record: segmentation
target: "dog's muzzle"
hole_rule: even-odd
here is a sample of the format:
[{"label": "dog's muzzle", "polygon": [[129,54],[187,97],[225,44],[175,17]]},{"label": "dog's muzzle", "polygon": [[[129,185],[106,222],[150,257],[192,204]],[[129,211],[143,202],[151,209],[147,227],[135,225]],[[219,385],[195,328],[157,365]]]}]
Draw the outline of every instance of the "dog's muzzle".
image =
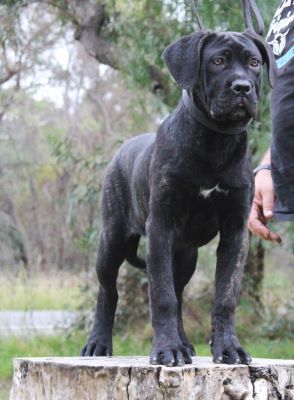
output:
[{"label": "dog's muzzle", "polygon": [[[248,113],[243,105],[244,99],[242,103],[236,103],[235,107],[231,108],[230,117],[230,121],[234,122],[236,120],[237,124],[227,124],[220,125],[220,121],[218,121],[211,116],[211,119],[203,113],[196,104],[192,100],[187,90],[183,90],[182,95],[182,99],[185,107],[190,114],[199,122],[204,126],[209,129],[215,132],[225,134],[234,135],[239,134],[245,131],[250,123],[251,123],[253,118],[250,117],[248,118]],[[237,118],[244,115],[247,115],[246,120],[242,121],[243,118]],[[229,122],[226,115],[224,113],[223,117],[226,118],[223,122]]]},{"label": "dog's muzzle", "polygon": [[210,114],[213,120],[217,122],[227,123],[231,122],[246,126],[256,115],[257,107],[257,96],[254,85],[251,81],[244,79],[236,79],[232,82],[229,82],[225,84],[223,89],[214,98],[210,106]]}]

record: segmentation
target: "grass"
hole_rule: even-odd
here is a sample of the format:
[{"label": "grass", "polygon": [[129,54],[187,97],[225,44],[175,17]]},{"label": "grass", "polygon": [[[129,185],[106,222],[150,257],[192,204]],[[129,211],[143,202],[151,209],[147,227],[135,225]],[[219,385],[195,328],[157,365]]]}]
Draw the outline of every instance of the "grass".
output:
[{"label": "grass", "polygon": [[85,336],[81,335],[75,336],[38,336],[30,338],[13,337],[0,339],[0,357],[1,361],[0,366],[0,379],[6,379],[11,378],[13,370],[12,363],[12,359],[15,357],[62,356],[77,356],[85,340]]},{"label": "grass", "polygon": [[[0,379],[10,379],[13,371],[12,366],[12,359],[15,357],[31,357],[62,356],[78,356],[80,351],[86,341],[86,336],[80,334],[65,336],[58,336],[38,337],[23,339],[16,337],[5,338],[0,339]],[[294,359],[294,345],[293,341],[287,340],[281,341],[277,340],[271,341],[263,339],[258,341],[254,340],[245,344],[246,349],[251,353],[253,357]],[[150,350],[151,344],[150,340],[142,340],[133,337],[125,338],[114,336],[114,355],[148,355]],[[198,343],[196,346],[197,355],[202,356],[210,356],[210,349],[208,344],[202,343]]]},{"label": "grass", "polygon": [[[12,359],[16,357],[77,356],[86,341],[86,336],[82,334],[76,334],[67,336],[56,336],[25,338],[13,337],[0,339],[0,400],[7,400],[9,391],[11,386],[11,380],[13,372]],[[244,344],[253,357],[266,358],[273,358],[294,359],[294,342],[289,340],[279,341],[280,340],[270,341],[265,339],[263,340],[254,340]],[[151,347],[151,342],[146,340],[142,340],[133,337],[125,338],[118,336],[114,336],[114,355],[148,355]],[[209,345],[205,343],[197,343],[196,348],[197,356],[211,356]]]},{"label": "grass", "polygon": [[65,273],[55,273],[53,274],[39,274],[35,276],[28,277],[24,272],[15,276],[7,273],[0,276],[0,311],[7,310],[16,310],[20,311],[31,310],[75,310],[79,307],[81,300],[81,292],[79,287],[80,277],[73,274]]},{"label": "grass", "polygon": [[[0,275],[0,310],[78,310],[82,300],[80,282],[84,282],[84,277],[80,275],[72,275],[68,273],[58,273],[52,274],[39,274],[30,278],[23,273],[16,276],[5,274]],[[73,334],[68,336],[37,336],[28,338],[20,337],[14,337],[0,338],[0,400],[8,400],[11,383],[11,379],[13,371],[12,360],[15,357],[77,356],[85,342],[86,336],[82,334]],[[294,340],[287,339],[282,327],[279,332],[285,338],[281,340],[271,340],[260,338],[252,323],[252,306],[243,300],[237,310],[238,331],[245,348],[255,358],[269,358],[294,359]],[[283,305],[285,300],[291,298],[289,270],[278,268],[274,265],[269,265],[265,272],[264,287],[264,296],[265,304],[275,310],[279,306]],[[194,321],[188,332],[195,334],[195,319],[201,322],[196,349],[198,356],[210,356],[210,350],[209,345],[203,342],[207,336],[210,325],[210,305],[195,304],[195,314],[188,316],[185,322]],[[129,337],[116,335],[114,339],[114,355],[148,355],[152,342],[141,337],[150,337],[150,331],[142,331],[140,337]],[[278,321],[285,321],[285,316],[278,316]],[[202,254],[202,260],[204,265],[206,255]],[[257,327],[264,322],[260,320],[256,323]]]}]

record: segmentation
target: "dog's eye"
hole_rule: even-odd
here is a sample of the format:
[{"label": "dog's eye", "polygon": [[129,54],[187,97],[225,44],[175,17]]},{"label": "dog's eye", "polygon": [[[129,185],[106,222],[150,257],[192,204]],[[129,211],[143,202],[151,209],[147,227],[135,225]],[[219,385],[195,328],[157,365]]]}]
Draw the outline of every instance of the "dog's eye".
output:
[{"label": "dog's eye", "polygon": [[255,68],[259,67],[260,63],[257,59],[253,58],[250,60],[250,66],[254,68]]},{"label": "dog's eye", "polygon": [[213,63],[218,66],[219,65],[225,64],[224,63],[224,59],[221,57],[217,57],[213,59]]}]

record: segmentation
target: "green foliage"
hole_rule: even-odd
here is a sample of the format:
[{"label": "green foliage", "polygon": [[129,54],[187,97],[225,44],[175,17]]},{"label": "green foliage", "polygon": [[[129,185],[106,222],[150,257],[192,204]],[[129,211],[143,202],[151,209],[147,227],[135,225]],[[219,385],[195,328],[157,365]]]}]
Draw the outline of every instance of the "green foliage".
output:
[{"label": "green foliage", "polygon": [[150,72],[153,66],[155,66],[164,72],[164,85],[169,87],[170,93],[169,105],[174,105],[176,100],[177,89],[171,80],[167,72],[164,68],[162,53],[164,49],[167,45],[181,36],[190,33],[191,28],[178,18],[180,13],[183,8],[183,1],[177,1],[165,3],[159,0],[153,1],[146,0],[142,1],[117,1],[107,0],[106,5],[109,18],[108,24],[104,26],[103,34],[106,38],[110,38],[119,45],[118,47],[120,63],[120,67],[129,86],[130,87],[150,87]]},{"label": "green foliage", "polygon": [[[178,89],[164,67],[162,53],[166,46],[180,37],[189,34],[198,29],[190,5],[189,1],[178,0],[170,2],[144,0],[130,1],[109,0],[105,2],[109,18],[104,27],[103,35],[117,44],[120,52],[120,63],[126,79],[131,86],[150,87],[150,68],[156,65],[165,75],[165,84],[169,89],[170,96],[168,102],[169,106],[174,106],[178,98]],[[240,2],[233,0],[221,0],[217,1],[207,0],[199,0],[197,5],[200,16],[205,28],[218,31],[225,30],[245,31],[245,25]],[[275,9],[275,4],[270,5],[264,0],[259,2],[267,27]]]},{"label": "green foliage", "polygon": [[263,329],[263,337],[270,338],[271,340],[278,339],[282,337],[293,341],[294,337],[294,303],[293,298],[292,300],[276,301],[275,306],[278,311],[275,311],[273,307],[267,309],[265,320],[262,327]]},{"label": "green foliage", "polygon": [[72,150],[72,143],[69,137],[60,137],[64,135],[64,130],[62,130],[58,129],[56,133],[53,130],[48,134],[47,138],[49,146],[50,146],[52,155],[56,158],[59,163],[74,162],[76,161],[74,154],[71,150]]},{"label": "green foliage", "polygon": [[5,5],[9,7],[15,6],[15,5],[23,3],[22,2],[22,0],[1,0],[0,3],[0,5]]},{"label": "green foliage", "polygon": [[51,132],[48,136],[48,142],[52,152],[52,155],[56,158],[57,166],[61,171],[70,170],[75,172],[71,181],[67,199],[67,208],[66,221],[72,231],[80,225],[80,213],[85,209],[92,210],[91,220],[83,229],[79,229],[79,233],[74,240],[79,247],[81,251],[89,251],[89,249],[95,249],[97,241],[99,219],[97,214],[101,187],[101,179],[100,175],[108,161],[104,161],[101,154],[101,148],[95,145],[90,152],[85,153],[81,148],[76,145],[76,141],[72,141],[69,137],[60,137],[59,133],[55,134]]}]

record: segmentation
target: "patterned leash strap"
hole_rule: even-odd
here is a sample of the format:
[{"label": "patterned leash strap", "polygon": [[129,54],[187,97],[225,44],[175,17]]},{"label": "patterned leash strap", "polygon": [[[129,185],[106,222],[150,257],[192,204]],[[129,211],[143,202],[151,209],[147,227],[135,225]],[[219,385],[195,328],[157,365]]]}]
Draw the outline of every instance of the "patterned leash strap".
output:
[{"label": "patterned leash strap", "polygon": [[[246,28],[260,35],[261,36],[263,36],[265,28],[264,26],[264,22],[259,9],[257,5],[255,0],[241,0],[243,12]],[[252,12],[253,12],[257,22],[257,31],[254,27],[252,17]]]}]

